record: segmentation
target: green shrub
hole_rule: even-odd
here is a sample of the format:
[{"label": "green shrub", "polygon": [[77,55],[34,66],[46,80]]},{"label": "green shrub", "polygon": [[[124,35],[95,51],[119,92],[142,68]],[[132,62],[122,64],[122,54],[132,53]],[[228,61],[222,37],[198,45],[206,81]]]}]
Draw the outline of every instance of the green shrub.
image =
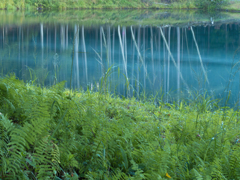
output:
[{"label": "green shrub", "polygon": [[209,11],[213,10],[220,9],[220,8],[228,3],[228,0],[195,0],[195,4],[197,8],[205,10],[211,10]]},{"label": "green shrub", "polygon": [[18,80],[13,76],[0,78],[0,179],[27,179],[65,179],[114,180],[127,180],[174,179],[178,180],[191,179],[240,179],[240,147],[239,143],[240,131],[239,112],[229,108],[224,110],[218,109],[213,109],[213,102],[205,96],[200,97],[190,104],[181,102],[175,105],[161,103],[157,108],[153,103],[137,101],[133,99],[115,97],[107,93],[75,91],[66,90],[63,82],[48,88],[43,88]]}]

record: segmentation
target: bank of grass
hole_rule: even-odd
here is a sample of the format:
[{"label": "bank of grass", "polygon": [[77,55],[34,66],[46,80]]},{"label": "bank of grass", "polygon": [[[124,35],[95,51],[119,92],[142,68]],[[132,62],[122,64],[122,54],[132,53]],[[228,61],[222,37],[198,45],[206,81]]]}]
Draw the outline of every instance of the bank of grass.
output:
[{"label": "bank of grass", "polygon": [[[1,0],[0,5],[0,9],[15,10],[21,9],[22,10],[46,10],[48,9],[53,10],[80,9],[200,9],[203,7],[200,5],[198,5],[197,1],[202,2],[198,0]],[[226,0],[227,4],[220,6],[221,9],[231,11],[239,11],[239,3],[237,0],[235,1]],[[214,4],[211,0],[208,1],[210,2]],[[209,8],[209,5],[205,6]]]},{"label": "bank of grass", "polygon": [[202,96],[189,103],[179,102],[179,105],[160,102],[156,107],[150,100],[146,102],[132,98],[121,99],[105,92],[83,91],[71,91],[64,88],[64,82],[58,84],[49,88],[44,88],[18,80],[13,76],[0,78],[0,164],[0,179],[109,179],[134,179],[138,180],[145,179],[240,179],[240,146],[239,141],[240,131],[239,112],[227,107],[217,108],[211,100]]},{"label": "bank of grass", "polygon": [[214,24],[231,23],[236,23],[240,17],[239,13],[222,12],[218,14],[214,14],[202,13],[198,11],[188,10],[178,10],[174,11],[170,10],[148,10],[143,10],[82,10],[78,11],[74,10],[60,11],[46,11],[42,12],[24,11],[0,11],[0,26],[4,26],[13,27],[17,25],[39,25],[39,23],[48,24],[46,25],[59,23],[62,24],[74,25],[77,24],[84,25],[85,27],[101,25],[109,25],[116,26],[120,25],[125,26],[143,25],[160,26],[166,25],[171,26],[177,26],[184,27],[189,26],[208,25],[206,24],[212,25],[212,22],[210,20],[211,16],[214,20]]},{"label": "bank of grass", "polygon": [[[196,5],[196,1],[200,0],[1,0],[0,5],[0,9],[15,10],[19,9],[26,10],[35,10],[39,9],[40,10],[45,9],[43,10],[49,9],[53,10],[54,9],[62,10],[69,9],[195,9],[202,8]],[[239,11],[239,1],[228,1],[228,3],[220,8],[224,10],[235,11]]]},{"label": "bank of grass", "polygon": [[72,9],[79,8],[83,9],[85,8],[89,9],[93,8],[98,9],[103,9],[110,8],[108,9],[127,8],[132,8],[136,9],[145,8],[197,8],[194,4],[194,0],[181,0],[176,2],[175,0],[18,0],[20,1],[12,0],[2,0],[0,3],[0,8],[9,10],[12,9],[38,9],[36,8],[45,9],[67,9],[71,8]]}]

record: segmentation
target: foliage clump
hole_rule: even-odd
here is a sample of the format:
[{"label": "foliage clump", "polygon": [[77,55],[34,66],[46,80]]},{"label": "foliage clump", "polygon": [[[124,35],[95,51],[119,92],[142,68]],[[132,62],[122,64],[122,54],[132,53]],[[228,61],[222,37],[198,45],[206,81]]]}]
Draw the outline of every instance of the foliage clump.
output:
[{"label": "foliage clump", "polygon": [[223,6],[227,5],[229,1],[227,0],[195,0],[195,3],[196,7],[205,11],[212,11],[217,9],[221,9]]},{"label": "foliage clump", "polygon": [[187,104],[182,102],[174,105],[162,103],[157,108],[153,103],[137,101],[133,98],[120,99],[109,94],[90,91],[71,91],[64,88],[64,82],[60,83],[49,88],[43,88],[18,80],[13,75],[0,79],[0,170],[0,179],[82,179],[134,179],[138,180],[153,179],[240,179],[240,161],[239,157],[240,149],[239,139],[240,135],[239,112],[229,108],[211,110],[211,102],[207,101],[207,105],[203,105],[204,101]]}]

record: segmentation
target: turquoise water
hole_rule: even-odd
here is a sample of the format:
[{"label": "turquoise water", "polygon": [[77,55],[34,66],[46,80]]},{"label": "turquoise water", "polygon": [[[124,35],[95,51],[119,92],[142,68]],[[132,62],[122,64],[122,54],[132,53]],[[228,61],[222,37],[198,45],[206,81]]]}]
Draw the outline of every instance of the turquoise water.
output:
[{"label": "turquoise water", "polygon": [[107,77],[109,91],[118,94],[126,96],[140,96],[142,92],[146,92],[146,95],[154,96],[160,91],[165,94],[163,97],[165,101],[177,100],[181,98],[188,98],[193,91],[202,93],[206,91],[216,98],[225,98],[231,90],[231,96],[230,101],[231,105],[238,104],[239,90],[239,74],[238,69],[240,37],[240,24],[236,21],[226,23],[208,23],[208,25],[201,25],[192,27],[186,24],[179,26],[160,26],[152,25],[144,26],[140,24],[132,26],[122,26],[106,24],[99,25],[85,26],[80,23],[70,24],[64,23],[31,23],[19,25],[15,24],[6,24],[0,26],[0,73],[3,76],[9,73],[15,73],[17,77],[29,82],[34,81],[42,85],[49,86],[61,81],[66,80],[66,87],[70,87],[71,73],[72,75],[72,87],[76,89],[80,88],[97,90],[100,85],[100,80],[111,66],[111,70]]}]

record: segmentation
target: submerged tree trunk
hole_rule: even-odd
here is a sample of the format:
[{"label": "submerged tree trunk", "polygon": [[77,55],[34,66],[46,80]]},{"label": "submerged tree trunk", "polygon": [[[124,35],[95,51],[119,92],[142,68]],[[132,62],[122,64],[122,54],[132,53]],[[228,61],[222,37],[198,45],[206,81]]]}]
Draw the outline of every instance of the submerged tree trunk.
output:
[{"label": "submerged tree trunk", "polygon": [[150,28],[151,37],[150,38],[151,50],[151,54],[152,66],[153,80],[152,82],[154,83],[152,84],[154,88],[155,80],[156,77],[155,76],[154,61],[153,48],[153,34],[152,25]]},{"label": "submerged tree trunk", "polygon": [[[102,35],[101,28],[99,34],[100,48],[100,61],[102,61]],[[103,75],[102,72],[103,72],[102,69],[103,68],[101,63],[100,67],[100,71],[101,77]],[[97,34],[99,33],[97,32],[96,32]],[[97,44],[96,47],[98,46]]]},{"label": "submerged tree trunk", "polygon": [[87,55],[85,42],[84,27],[83,25],[82,28],[82,40],[83,48],[84,60],[85,64],[84,62],[85,66],[85,71],[86,81],[86,85],[88,82],[88,77],[87,62]]},{"label": "submerged tree trunk", "polygon": [[41,22],[40,26],[40,30],[41,34],[40,32],[41,36],[41,43],[42,57],[42,69],[43,67],[43,53],[44,47],[43,42],[44,44],[43,39],[43,35],[44,37],[43,32],[43,25]]},{"label": "submerged tree trunk", "polygon": [[3,41],[2,39],[3,43],[3,47],[4,47],[4,43],[6,42],[4,42],[5,38],[5,34],[4,27],[3,25]]},{"label": "submerged tree trunk", "polygon": [[67,50],[68,48],[68,25],[66,25],[66,33],[65,37],[66,35],[66,41],[65,39],[66,46],[65,44]]},{"label": "submerged tree trunk", "polygon": [[[134,44],[133,39],[131,39],[132,45],[131,44],[132,48],[132,52],[133,50],[132,57],[132,73],[131,77],[132,79],[131,83],[132,87],[132,96],[134,96],[134,87],[133,89],[134,85],[134,70],[135,56],[135,48]],[[135,37],[136,29],[136,28],[134,28],[134,35]]]},{"label": "submerged tree trunk", "polygon": [[78,54],[79,48],[79,26],[77,25],[75,25],[74,32],[74,53],[75,65],[76,75],[75,73],[76,81],[77,88],[81,87],[80,86],[79,70],[79,52]]},{"label": "submerged tree trunk", "polygon": [[57,37],[56,38],[57,34],[56,24],[55,23],[55,27],[54,40],[54,51],[56,54],[56,43],[57,39],[56,41]]},{"label": "submerged tree trunk", "polygon": [[203,73],[204,73],[205,79],[207,81],[208,85],[209,83],[208,79],[207,74],[203,65],[203,64],[200,52],[198,46],[194,33],[193,29],[192,28],[191,26],[191,30],[193,37],[193,41],[194,39],[195,44],[199,57],[202,69]]},{"label": "submerged tree trunk", "polygon": [[[163,85],[164,97],[166,100],[166,95],[167,87],[166,83],[167,85],[166,78],[167,77],[166,74],[167,74],[166,67],[166,50],[167,52],[166,45],[167,45],[163,40],[163,74],[164,72],[163,77]],[[163,34],[165,37],[166,32],[165,34],[165,28],[163,28]]]},{"label": "submerged tree trunk", "polygon": [[[146,48],[145,35],[146,37],[145,31],[145,27],[143,27],[143,64],[145,65],[146,52]],[[146,92],[146,74],[147,73],[143,72],[144,87],[142,88],[144,88],[144,92]]]},{"label": "submerged tree trunk", "polygon": [[61,50],[64,50],[65,48],[65,30],[64,25],[61,25],[60,29],[61,27],[60,32],[61,47]]},{"label": "submerged tree trunk", "polygon": [[174,64],[174,65],[176,68],[182,81],[186,87],[188,89],[189,89],[188,85],[186,83],[183,78],[179,68],[177,65],[175,60],[170,50],[165,37],[164,35],[161,27],[159,27],[161,34],[165,43],[167,49]]},{"label": "submerged tree trunk", "polygon": [[[170,53],[168,53],[168,60],[167,75],[167,92],[166,90],[167,98],[167,103],[168,101],[168,97],[169,89],[170,75]],[[171,33],[171,27],[169,27],[168,31],[169,29],[168,34],[168,44],[170,50],[170,39],[171,35],[170,37]]]},{"label": "submerged tree trunk", "polygon": [[177,27],[177,64],[179,72],[178,70],[177,73],[177,90],[178,98],[178,102],[179,104],[179,100],[180,86],[180,29],[181,28]]}]

